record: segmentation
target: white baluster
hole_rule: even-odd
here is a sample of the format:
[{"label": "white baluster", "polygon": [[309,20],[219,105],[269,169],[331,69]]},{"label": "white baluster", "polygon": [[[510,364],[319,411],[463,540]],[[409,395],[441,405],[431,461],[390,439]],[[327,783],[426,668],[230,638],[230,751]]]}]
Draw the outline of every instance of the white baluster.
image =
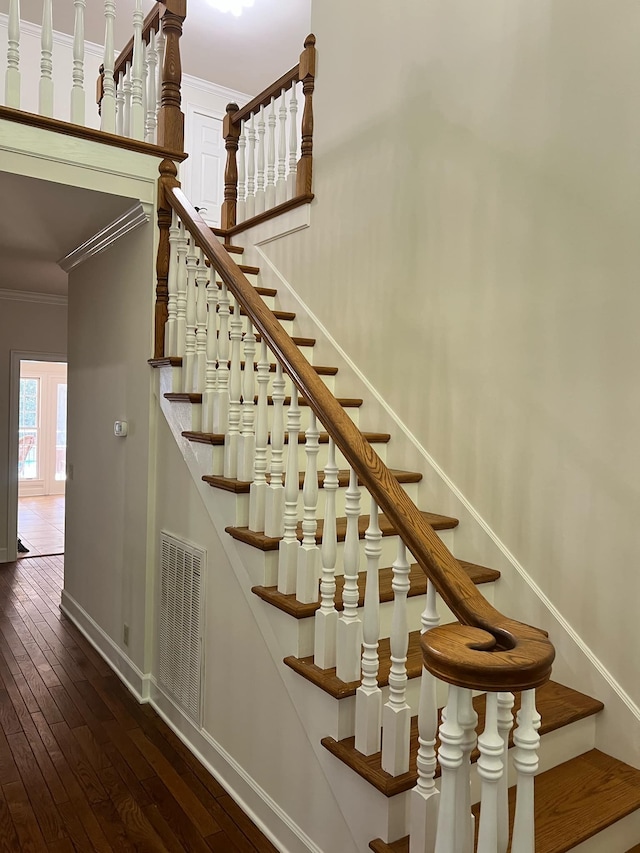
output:
[{"label": "white baluster", "polygon": [[207,318],[206,341],[206,362],[205,389],[203,397],[203,433],[214,433],[214,403],[217,386],[217,363],[218,345],[217,322],[218,315],[217,310],[219,292],[213,268],[210,268],[210,279],[207,289]]},{"label": "white baluster", "polygon": [[8,23],[7,66],[5,80],[5,102],[6,106],[19,109],[20,105],[21,78],[19,68],[20,54],[19,50],[20,34],[20,0],[10,0],[9,5]]},{"label": "white baluster", "polygon": [[237,220],[237,222],[241,222],[245,220],[246,216],[246,152],[247,140],[244,120],[241,124],[241,133],[238,140],[238,152],[237,156],[238,172]]},{"label": "white baluster", "polygon": [[198,259],[198,266],[196,272],[196,350],[193,385],[193,391],[200,393],[204,393],[205,388],[207,363],[206,352],[207,343],[206,339],[207,333],[207,284],[209,276],[202,251],[198,249],[197,253]]},{"label": "white baluster", "polygon": [[173,356],[177,355],[176,334],[176,326],[178,291],[178,242],[180,234],[180,230],[177,215],[174,210],[172,217],[172,223],[169,229],[169,266],[167,287],[168,291],[167,318],[165,326],[165,342],[164,351],[166,355]]},{"label": "white baluster", "polygon": [[305,446],[306,464],[303,488],[303,503],[304,511],[302,525],[303,539],[298,555],[296,594],[297,600],[303,603],[317,602],[319,596],[320,558],[320,550],[316,543],[317,527],[318,480],[317,459],[319,449],[319,433],[315,414],[310,410]]},{"label": "white baluster", "polygon": [[264,141],[265,132],[264,105],[260,107],[259,119],[257,129],[257,178],[255,202],[255,210],[256,214],[264,212],[265,208],[265,139]]},{"label": "white baluster", "polygon": [[334,440],[329,438],[328,460],[324,470],[324,478],[323,487],[325,495],[325,505],[321,552],[322,568],[322,578],[320,586],[321,606],[315,615],[314,662],[321,669],[333,668],[336,663],[336,639],[338,615],[335,605],[336,584],[335,577],[335,570],[337,554],[336,511],[336,492],[339,486]]},{"label": "white baluster", "polygon": [[256,417],[254,476],[250,489],[249,529],[256,532],[263,532],[265,524],[265,513],[267,486],[266,476],[267,468],[268,426],[268,387],[270,376],[270,369],[266,342],[262,339],[257,369],[258,399]]},{"label": "white baluster", "polygon": [[118,76],[118,80],[116,88],[116,133],[120,136],[124,136],[125,112],[124,73],[120,72]]},{"label": "white baluster", "polygon": [[270,480],[266,496],[264,532],[266,536],[274,538],[283,536],[284,494],[283,476],[284,430],[284,412],[283,403],[285,395],[285,382],[281,365],[276,362],[276,373],[273,383],[272,399],[273,403],[273,411],[271,435],[270,439],[271,451]]},{"label": "white baluster", "polygon": [[284,89],[282,89],[280,97],[279,116],[278,157],[278,175],[276,185],[276,204],[280,204],[287,200],[286,163],[286,151],[287,141],[286,136],[287,108]]},{"label": "white baluster", "polygon": [[367,560],[363,626],[362,683],[356,692],[355,748],[366,756],[381,751],[381,742],[382,692],[377,681],[379,664],[378,647],[380,625],[379,608],[379,562],[382,551],[381,541],[382,537],[378,521],[378,506],[372,497],[369,525],[365,533],[365,553]]},{"label": "white baluster", "polygon": [[358,576],[360,555],[358,522],[360,514],[360,492],[355,471],[350,468],[350,479],[347,491],[345,512],[347,519],[347,527],[343,555],[344,575],[343,598],[343,612],[338,621],[336,661],[336,676],[344,682],[358,681],[360,677],[360,651],[362,639],[362,623],[358,613],[359,592],[358,587]]},{"label": "white baluster", "polygon": [[144,43],[142,37],[143,24],[144,18],[142,10],[142,0],[136,0],[133,16],[133,25],[134,35],[132,71],[131,80],[131,124],[130,129],[132,138],[140,140],[144,139],[144,129],[145,119],[143,101],[143,77],[144,55]]},{"label": "white baluster", "polygon": [[148,63],[146,114],[145,136],[145,140],[151,143],[155,143],[157,122],[156,112],[157,106],[157,59],[158,61],[155,33],[152,29],[149,38],[149,42],[147,51]]},{"label": "white baluster", "polygon": [[244,338],[243,394],[241,414],[241,431],[238,441],[238,463],[237,478],[245,482],[251,482],[253,478],[255,450],[255,365],[256,339],[251,321],[247,319],[247,328]]},{"label": "white baluster", "polygon": [[251,115],[251,122],[248,127],[247,164],[247,190],[245,210],[246,218],[249,219],[255,215],[255,157],[256,141],[255,116]]},{"label": "white baluster", "polygon": [[299,491],[298,445],[301,415],[298,404],[298,391],[292,382],[291,399],[287,420],[288,442],[288,450],[284,497],[284,534],[279,544],[278,582],[277,587],[279,592],[286,594],[295,593],[298,557],[300,544],[297,538],[297,507]]},{"label": "white baluster", "polygon": [[198,257],[193,237],[189,241],[187,253],[186,321],[185,348],[182,369],[183,392],[194,392],[194,371],[196,356],[197,289],[196,284],[197,261]]},{"label": "white baluster", "polygon": [[115,0],[104,0],[105,32],[103,91],[101,106],[101,129],[106,132],[115,133],[116,128],[115,113],[116,106],[115,95],[114,64],[114,25],[116,13]]},{"label": "white baluster", "polygon": [[147,99],[147,92],[149,71],[148,60],[148,48],[143,38],[142,43],[142,55],[143,59],[142,64],[142,83],[141,87],[142,97],[142,106],[143,122],[142,139],[144,139],[146,134]]},{"label": "white baluster", "polygon": [[229,310],[230,302],[226,284],[222,282],[218,299],[219,330],[218,339],[218,369],[217,384],[214,397],[213,432],[219,434],[225,434],[228,429],[229,394],[230,382],[229,362],[230,352],[229,321],[230,314]]},{"label": "white baluster", "polygon": [[481,805],[477,853],[498,853],[498,808],[499,782],[503,775],[504,741],[498,729],[498,714],[497,693],[486,693],[486,711],[485,728],[478,740],[480,755],[477,763],[478,773],[482,781]]},{"label": "white baluster", "polygon": [[132,75],[131,62],[125,63],[125,70],[123,87],[124,101],[124,106],[123,135],[130,138],[132,135],[131,117],[132,103]]},{"label": "white baluster", "polygon": [[403,542],[399,540],[397,560],[393,563],[393,574],[392,587],[394,595],[394,606],[390,638],[391,668],[389,678],[389,700],[385,703],[383,712],[382,751],[382,769],[395,777],[409,771],[411,709],[406,700],[407,676],[406,664],[408,647],[407,597],[410,589],[410,566],[406,558],[406,548]]},{"label": "white baluster", "polygon": [[297,151],[298,147],[297,134],[298,129],[297,120],[297,109],[296,84],[294,84],[291,89],[289,108],[290,115],[289,120],[289,164],[287,179],[287,198],[293,198],[296,194],[297,164]]},{"label": "white baluster", "polygon": [[[437,832],[440,795],[435,783],[435,775],[437,764],[435,748],[438,723],[437,694],[437,680],[423,665],[420,691],[418,721],[419,746],[417,758],[417,783],[411,794],[410,853],[434,853]],[[421,634],[438,625],[440,621],[437,611],[437,594],[432,582],[428,581],[427,586],[426,605],[421,617]]]},{"label": "white baluster", "polygon": [[[52,0],[43,0],[43,10],[41,36],[41,52],[39,92],[39,114],[47,116],[53,116],[53,80],[52,76],[53,66],[52,60],[53,42],[53,31]],[[75,70],[75,51],[76,43],[74,38],[74,72]]]},{"label": "white baluster", "polygon": [[233,312],[231,318],[230,342],[231,346],[231,361],[229,387],[228,418],[228,428],[225,435],[224,456],[224,477],[233,479],[237,479],[238,441],[240,432],[241,410],[241,386],[242,382],[241,365],[242,320],[240,314],[240,308],[237,300],[233,298]]},{"label": "white baluster", "polygon": [[535,704],[535,690],[531,689],[521,692],[521,707],[517,714],[517,727],[514,732],[514,764],[517,776],[517,792],[511,853],[535,853],[534,798],[534,778],[538,768],[538,751],[540,739],[538,732],[540,720]]},{"label": "white baluster", "polygon": [[461,853],[473,853],[473,849],[475,830],[475,820],[471,810],[471,753],[475,749],[477,741],[476,728],[478,721],[478,717],[473,707],[471,690],[465,689],[461,691],[461,697],[458,714],[458,720],[463,730],[463,738],[462,743],[463,759],[461,768],[457,776],[457,803],[456,808],[457,820],[456,829],[458,836],[456,848]]},{"label": "white baluster", "polygon": [[265,209],[268,210],[275,206],[276,200],[275,173],[275,131],[276,127],[275,100],[272,96],[267,122],[268,122],[267,164],[266,177],[265,202]]},{"label": "white baluster", "polygon": [[188,249],[188,240],[184,224],[179,222],[179,231],[176,246],[177,273],[176,284],[177,295],[176,303],[175,355],[184,359],[186,343],[186,318],[187,296],[187,270],[186,261]]},{"label": "white baluster", "polygon": [[84,20],[86,4],[86,0],[74,0],[75,17],[74,22],[73,61],[71,103],[71,122],[82,125],[85,123],[84,62],[85,43],[84,26]]},{"label": "white baluster", "polygon": [[157,125],[157,117],[161,108],[162,90],[162,79],[164,59],[165,38],[160,24],[156,39],[157,64],[156,101],[156,127]]},{"label": "white baluster", "polygon": [[513,723],[513,717],[514,695],[509,692],[502,692],[497,694],[497,721],[498,729],[503,741],[503,753],[505,764],[505,771],[501,776],[498,783],[498,853],[507,853],[509,842],[509,816],[508,793],[508,774],[506,770],[506,758],[509,746],[509,736]]},{"label": "white baluster", "polygon": [[463,745],[464,733],[458,721],[458,711],[462,700],[462,688],[450,685],[448,701],[440,728],[440,745],[438,757],[441,768],[441,792],[436,841],[435,853],[460,853],[456,843],[459,838],[458,829],[458,817],[456,813],[458,776],[463,763]]}]

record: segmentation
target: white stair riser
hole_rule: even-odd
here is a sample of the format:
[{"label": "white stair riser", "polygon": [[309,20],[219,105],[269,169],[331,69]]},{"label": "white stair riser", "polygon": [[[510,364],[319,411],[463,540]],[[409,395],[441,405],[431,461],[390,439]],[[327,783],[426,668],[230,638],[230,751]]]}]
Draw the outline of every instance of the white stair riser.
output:
[{"label": "white stair riser", "polygon": [[636,811],[617,821],[587,841],[572,848],[571,853],[612,853],[625,853],[637,844],[640,837],[640,811]]}]

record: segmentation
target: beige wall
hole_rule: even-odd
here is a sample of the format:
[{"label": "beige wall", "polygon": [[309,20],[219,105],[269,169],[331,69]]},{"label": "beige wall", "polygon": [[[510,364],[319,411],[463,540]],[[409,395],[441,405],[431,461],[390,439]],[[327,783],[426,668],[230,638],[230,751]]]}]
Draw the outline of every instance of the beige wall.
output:
[{"label": "beige wall", "polygon": [[[73,466],[73,478],[67,482],[67,516],[65,574],[65,591],[140,668],[144,670],[147,564],[147,521],[149,482],[150,424],[150,372],[147,363],[151,350],[151,337],[154,296],[153,271],[153,223],[148,223],[120,239],[113,247],[72,271],[69,277],[69,326],[68,465]],[[130,432],[126,438],[114,437],[114,420],[127,420]],[[123,646],[123,623],[130,624],[129,649]]]},{"label": "beige wall", "polygon": [[640,703],[637,662],[640,645],[635,627],[640,589],[640,506],[638,437],[640,433],[640,337],[635,328],[640,311],[638,226],[640,222],[640,113],[636,108],[638,5],[628,0],[612,5],[604,0],[432,0],[356,6],[327,0],[314,5],[313,28],[318,40],[319,64],[315,101],[315,202],[310,229],[266,248],[267,254],[512,553],[636,703]]},{"label": "beige wall", "polygon": [[[16,351],[65,355],[67,348],[67,304],[50,304],[39,302],[0,298],[0,484],[14,483],[10,488],[15,488],[15,474],[10,477],[8,471],[10,377],[11,351]],[[10,533],[7,528],[8,521],[7,488],[3,486],[0,490],[0,562],[7,559],[6,551]],[[12,290],[13,281],[2,281],[1,286],[3,290]]]}]

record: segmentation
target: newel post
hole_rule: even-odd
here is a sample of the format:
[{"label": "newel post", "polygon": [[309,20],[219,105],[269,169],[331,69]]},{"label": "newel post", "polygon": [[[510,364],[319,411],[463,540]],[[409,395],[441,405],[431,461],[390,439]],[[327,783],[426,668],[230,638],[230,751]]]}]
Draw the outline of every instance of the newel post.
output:
[{"label": "newel post", "polygon": [[312,162],[313,140],[313,94],[315,81],[316,51],[315,44],[317,39],[311,34],[306,37],[303,51],[300,56],[299,71],[299,79],[303,86],[304,104],[302,123],[301,157],[297,167],[296,195],[307,195],[312,193]]},{"label": "newel post", "polygon": [[237,190],[238,178],[237,155],[241,128],[240,123],[234,124],[233,115],[240,109],[236,103],[229,103],[226,108],[226,113],[223,123],[223,133],[227,155],[224,179],[224,199],[221,211],[221,228],[226,229],[231,228],[236,224],[237,208]]},{"label": "newel post", "polygon": [[164,159],[159,166],[160,176],[158,183],[158,216],[159,238],[156,268],[157,281],[156,292],[154,342],[154,358],[158,359],[164,357],[165,324],[168,318],[168,281],[170,257],[170,250],[169,231],[172,221],[172,210],[166,196],[166,190],[180,186],[177,176],[177,167],[170,159]]},{"label": "newel post", "polygon": [[164,60],[162,69],[161,104],[158,119],[157,141],[159,146],[180,152],[184,151],[184,116],[181,110],[181,80],[182,74],[180,52],[180,38],[182,34],[183,23],[186,17],[186,0],[162,0],[165,9],[161,11],[162,32],[165,40]]}]

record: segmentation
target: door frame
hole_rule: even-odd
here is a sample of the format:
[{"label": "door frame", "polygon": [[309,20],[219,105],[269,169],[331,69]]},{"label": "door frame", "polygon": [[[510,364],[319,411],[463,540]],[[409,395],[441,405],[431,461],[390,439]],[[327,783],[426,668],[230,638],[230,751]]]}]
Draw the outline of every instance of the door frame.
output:
[{"label": "door frame", "polygon": [[14,562],[17,556],[18,516],[18,449],[20,361],[44,361],[69,363],[67,354],[11,350],[10,355],[9,431],[8,454],[7,501],[7,562]]}]

